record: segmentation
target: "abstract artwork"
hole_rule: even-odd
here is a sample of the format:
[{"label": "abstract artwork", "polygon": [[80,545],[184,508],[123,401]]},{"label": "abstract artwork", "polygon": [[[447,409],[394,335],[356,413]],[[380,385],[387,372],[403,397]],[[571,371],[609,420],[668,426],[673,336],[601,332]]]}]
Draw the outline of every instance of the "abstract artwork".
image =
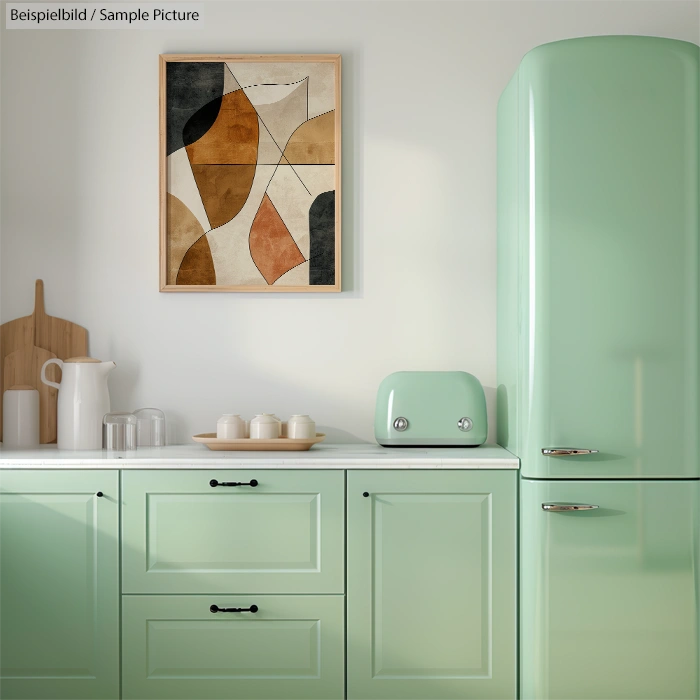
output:
[{"label": "abstract artwork", "polygon": [[160,132],[161,144],[160,203],[161,237],[160,268],[161,291],[226,291],[307,292],[340,291],[340,55],[161,55],[160,92]]}]

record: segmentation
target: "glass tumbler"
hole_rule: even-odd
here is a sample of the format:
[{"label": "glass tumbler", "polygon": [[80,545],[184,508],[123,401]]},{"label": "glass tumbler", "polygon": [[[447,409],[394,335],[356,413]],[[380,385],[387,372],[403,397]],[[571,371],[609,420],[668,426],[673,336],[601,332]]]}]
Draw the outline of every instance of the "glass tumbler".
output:
[{"label": "glass tumbler", "polygon": [[137,421],[135,415],[127,412],[113,412],[105,414],[103,421],[103,449],[119,451],[132,450],[136,449]]},{"label": "glass tumbler", "polygon": [[165,415],[160,409],[154,408],[142,408],[134,411],[137,421],[137,446],[165,446],[166,442],[166,428]]}]

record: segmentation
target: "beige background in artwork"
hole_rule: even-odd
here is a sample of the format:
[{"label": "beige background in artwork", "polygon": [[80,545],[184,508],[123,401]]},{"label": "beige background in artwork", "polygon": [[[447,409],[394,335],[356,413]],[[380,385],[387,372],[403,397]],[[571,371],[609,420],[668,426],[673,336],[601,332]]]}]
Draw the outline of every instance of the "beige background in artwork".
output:
[{"label": "beige background in artwork", "polygon": [[[332,441],[353,436],[372,440],[375,391],[384,375],[399,369],[461,369],[474,373],[486,386],[493,437],[496,372],[496,111],[498,98],[525,52],[542,43],[579,35],[610,33],[656,34],[700,43],[700,14],[697,2],[606,0],[447,2],[304,2],[206,2],[207,25],[201,29],[84,31],[3,30],[0,38],[2,183],[0,249],[1,321],[31,313],[35,278],[45,279],[48,312],[88,327],[92,355],[118,362],[109,380],[114,410],[154,405],[166,411],[175,440],[211,430],[221,412],[312,413]],[[158,292],[158,53],[340,52],[343,57],[343,291],[339,294],[162,294]]]}]

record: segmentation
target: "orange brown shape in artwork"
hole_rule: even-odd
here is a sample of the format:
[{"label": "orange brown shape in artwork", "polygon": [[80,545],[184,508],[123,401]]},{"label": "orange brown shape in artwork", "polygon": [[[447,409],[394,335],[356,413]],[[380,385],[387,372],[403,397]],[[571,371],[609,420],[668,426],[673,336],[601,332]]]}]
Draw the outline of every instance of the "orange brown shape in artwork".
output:
[{"label": "orange brown shape in artwork", "polygon": [[257,154],[259,130],[257,112],[242,89],[222,96],[219,113],[213,125],[201,138],[186,147],[190,163],[194,165],[224,164],[229,165],[254,165],[257,161]]},{"label": "orange brown shape in artwork", "polygon": [[306,261],[279,214],[266,193],[252,225],[249,238],[251,256],[253,260],[268,284],[272,284],[280,277],[294,267]]},{"label": "orange brown shape in artwork", "polygon": [[216,285],[216,278],[214,265],[210,247],[206,235],[203,235],[191,246],[185,255],[177,275],[177,285]]},{"label": "orange brown shape in artwork", "polygon": [[257,112],[242,89],[222,96],[219,113],[211,128],[199,139],[186,147],[194,178],[212,229],[221,226],[234,218],[240,211],[248,197],[254,178],[258,152],[259,123]]},{"label": "orange brown shape in artwork", "polygon": [[292,135],[284,151],[284,156],[291,165],[301,164],[335,164],[335,111],[331,111],[303,123]]},{"label": "orange brown shape in artwork", "polygon": [[255,175],[256,165],[192,165],[192,171],[208,218],[212,228],[218,228],[232,219],[240,212],[250,193]]},{"label": "orange brown shape in artwork", "polygon": [[204,233],[202,226],[188,207],[178,198],[168,192],[166,196],[167,218],[167,284],[171,285],[176,284],[178,272],[183,259],[193,243],[199,239]]}]

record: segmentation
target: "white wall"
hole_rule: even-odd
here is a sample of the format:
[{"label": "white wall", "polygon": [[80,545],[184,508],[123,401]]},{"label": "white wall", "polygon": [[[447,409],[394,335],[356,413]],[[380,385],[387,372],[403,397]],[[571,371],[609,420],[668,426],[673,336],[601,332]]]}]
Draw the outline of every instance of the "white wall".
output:
[{"label": "white wall", "polygon": [[[196,30],[15,30],[2,32],[2,200],[0,282],[2,322],[31,312],[35,277],[45,279],[48,312],[88,327],[91,355],[118,362],[110,383],[114,410],[153,405],[165,410],[172,426],[171,441],[186,441],[195,432],[211,431],[220,412],[309,412],[338,439],[371,439],[375,392],[382,377],[399,369],[461,369],[475,373],[486,387],[492,423],[496,373],[495,118],[498,96],[526,51],[544,42],[589,34],[651,34],[700,42],[700,3],[694,1],[418,2],[215,2],[206,4],[207,26]],[[344,148],[343,293],[338,295],[159,294],[158,288],[158,53],[339,52],[343,55]]]}]

